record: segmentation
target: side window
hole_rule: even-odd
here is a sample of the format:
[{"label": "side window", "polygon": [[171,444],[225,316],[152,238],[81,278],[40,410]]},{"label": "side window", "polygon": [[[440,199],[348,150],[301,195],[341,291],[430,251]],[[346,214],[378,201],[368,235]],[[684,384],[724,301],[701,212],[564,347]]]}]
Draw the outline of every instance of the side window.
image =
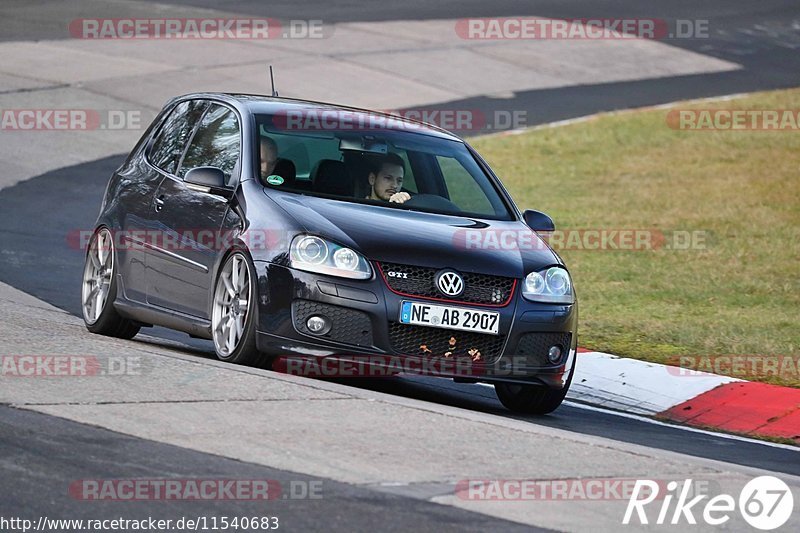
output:
[{"label": "side window", "polygon": [[241,140],[239,124],[235,113],[226,107],[212,103],[211,106],[203,118],[200,126],[192,140],[185,156],[178,175],[183,178],[189,169],[205,166],[212,166],[220,168],[225,174],[227,184],[232,185],[234,170],[239,160],[241,151]]},{"label": "side window", "polygon": [[206,102],[199,100],[190,100],[178,104],[168,117],[157,134],[148,156],[151,163],[167,173],[175,174],[179,161],[194,128],[206,107]]},{"label": "side window", "polygon": [[477,213],[494,213],[495,211],[485,192],[481,188],[472,175],[454,158],[442,156],[436,156],[451,200],[463,211]]},{"label": "side window", "polygon": [[338,139],[323,139],[298,135],[285,135],[278,132],[266,130],[263,125],[259,128],[261,137],[269,137],[277,144],[278,158],[291,160],[295,165],[297,177],[302,181],[310,178],[311,171],[316,163],[322,159],[342,160],[342,154],[338,148]]}]

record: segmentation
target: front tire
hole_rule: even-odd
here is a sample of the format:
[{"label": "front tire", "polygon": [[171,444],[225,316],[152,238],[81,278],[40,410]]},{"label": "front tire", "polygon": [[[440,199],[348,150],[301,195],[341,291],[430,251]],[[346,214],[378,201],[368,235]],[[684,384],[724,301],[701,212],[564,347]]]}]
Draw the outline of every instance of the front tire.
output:
[{"label": "front tire", "polygon": [[257,289],[255,268],[247,255],[237,250],[226,259],[217,277],[212,304],[212,334],[217,358],[223,361],[252,366],[264,366],[269,360],[267,356],[259,352],[256,346]]},{"label": "front tire", "polygon": [[135,336],[140,330],[140,325],[119,315],[113,305],[117,290],[117,275],[115,251],[111,234],[107,228],[102,228],[93,235],[88,247],[83,277],[81,307],[86,328],[93,333],[125,339],[129,339]]},{"label": "front tire", "polygon": [[530,385],[511,383],[496,383],[494,387],[499,400],[508,409],[517,413],[544,415],[553,412],[562,404],[569,390],[575,370],[576,361],[574,361],[567,381],[562,389],[553,389],[540,385]]}]

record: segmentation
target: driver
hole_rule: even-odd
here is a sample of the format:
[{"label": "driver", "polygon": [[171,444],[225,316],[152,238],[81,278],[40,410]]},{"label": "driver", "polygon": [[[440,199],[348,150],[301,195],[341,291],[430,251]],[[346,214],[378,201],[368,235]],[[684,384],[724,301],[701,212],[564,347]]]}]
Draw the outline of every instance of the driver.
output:
[{"label": "driver", "polygon": [[374,168],[370,173],[368,179],[371,188],[370,193],[366,198],[372,200],[379,200],[396,203],[403,203],[412,198],[408,192],[401,192],[403,181],[405,164],[402,158],[398,154],[390,153],[379,158]]}]

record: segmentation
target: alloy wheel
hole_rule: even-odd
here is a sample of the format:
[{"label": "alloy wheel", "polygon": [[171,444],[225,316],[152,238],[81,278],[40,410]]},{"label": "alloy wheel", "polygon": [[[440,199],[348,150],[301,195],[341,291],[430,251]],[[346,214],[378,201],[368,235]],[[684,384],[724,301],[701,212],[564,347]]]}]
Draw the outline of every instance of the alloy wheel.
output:
[{"label": "alloy wheel", "polygon": [[230,357],[236,349],[244,335],[252,293],[249,270],[246,258],[241,253],[234,253],[226,262],[219,276],[214,295],[212,317],[212,332],[216,350],[222,359]]},{"label": "alloy wheel", "polygon": [[82,289],[82,309],[84,318],[87,324],[94,324],[99,318],[104,309],[108,299],[114,271],[114,253],[111,235],[107,229],[101,229],[93,238],[90,244],[84,271]]}]

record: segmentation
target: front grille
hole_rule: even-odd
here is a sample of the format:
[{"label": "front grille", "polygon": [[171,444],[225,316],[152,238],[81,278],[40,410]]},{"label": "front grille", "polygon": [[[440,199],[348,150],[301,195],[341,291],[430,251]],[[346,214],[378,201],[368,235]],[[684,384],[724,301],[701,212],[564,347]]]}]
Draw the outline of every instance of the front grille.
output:
[{"label": "front grille", "polygon": [[464,280],[465,288],[461,295],[456,297],[444,296],[437,289],[435,283],[435,276],[442,269],[380,262],[379,266],[388,285],[393,291],[404,294],[422,297],[444,299],[459,302],[498,306],[507,304],[512,296],[516,279],[489,275],[470,273],[460,273]]},{"label": "front grille", "polygon": [[533,366],[552,366],[547,357],[548,352],[550,347],[557,345],[561,347],[562,351],[562,360],[569,351],[571,344],[571,333],[567,332],[540,332],[523,334],[514,353],[515,356],[524,356],[528,365]]},{"label": "front grille", "polygon": [[[506,336],[500,336],[403,324],[396,322],[389,322],[389,329],[390,343],[396,352],[403,355],[415,355],[429,357],[442,357],[449,351],[454,358],[472,358],[475,353],[469,354],[472,349],[480,352],[480,363],[490,363],[500,357]],[[450,338],[456,339],[455,345],[451,347]],[[426,346],[430,352],[425,351],[421,346]]]},{"label": "front grille", "polygon": [[[370,318],[366,313],[356,310],[308,300],[295,300],[292,305],[294,326],[299,332],[328,340],[359,346],[370,346],[374,344]],[[332,329],[324,335],[314,335],[307,329],[306,322],[313,315],[323,315],[332,320]]]}]

